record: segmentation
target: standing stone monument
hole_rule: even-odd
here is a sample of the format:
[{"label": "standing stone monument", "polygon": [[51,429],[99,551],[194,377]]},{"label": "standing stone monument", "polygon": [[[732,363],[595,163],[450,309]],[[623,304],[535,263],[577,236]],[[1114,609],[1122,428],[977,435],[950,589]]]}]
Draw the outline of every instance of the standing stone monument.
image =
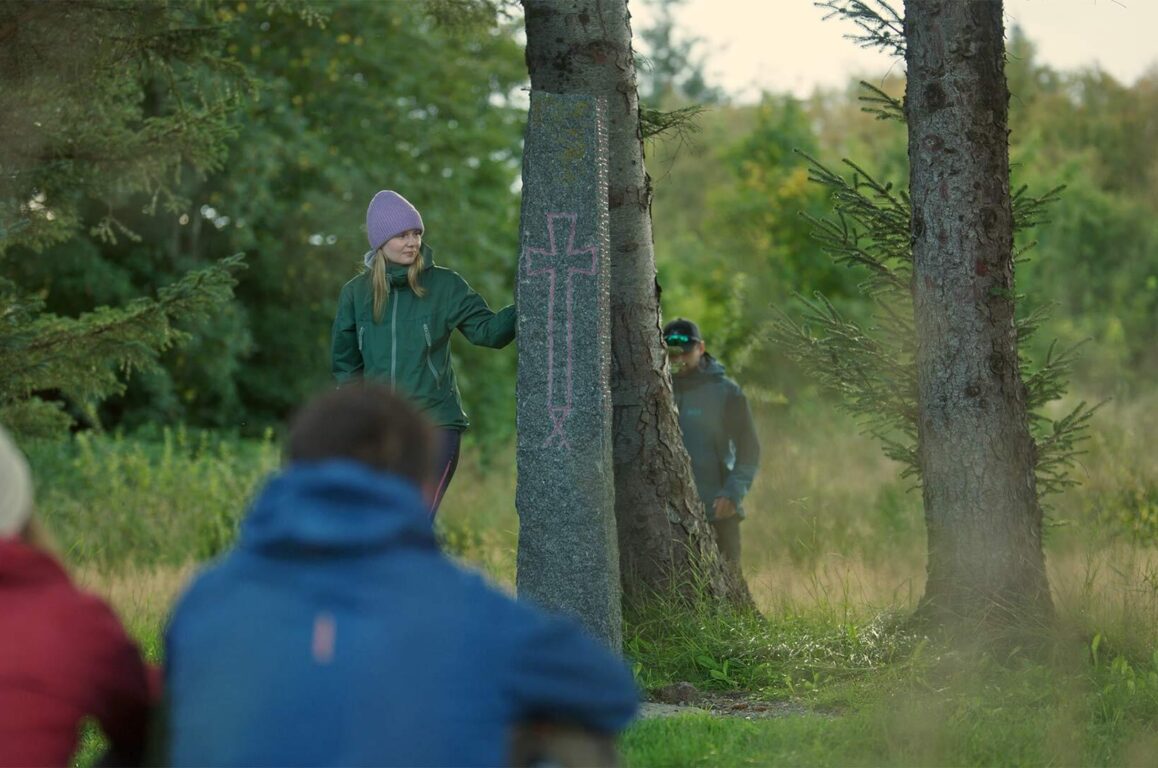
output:
[{"label": "standing stone monument", "polygon": [[611,352],[607,142],[604,103],[596,97],[532,92],[524,149],[520,256],[518,268],[517,482],[516,505],[520,521],[517,578],[518,594],[546,608],[573,615],[617,652],[622,647],[619,564],[614,508],[611,399],[609,385]]}]

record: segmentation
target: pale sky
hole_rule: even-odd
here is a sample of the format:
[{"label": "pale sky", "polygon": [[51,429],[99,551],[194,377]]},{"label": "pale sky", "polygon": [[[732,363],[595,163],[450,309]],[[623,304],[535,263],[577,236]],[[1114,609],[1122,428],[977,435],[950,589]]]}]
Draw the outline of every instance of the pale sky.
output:
[{"label": "pale sky", "polygon": [[[857,31],[855,26],[836,18],[823,22],[826,11],[813,5],[813,0],[688,0],[675,12],[682,35],[703,38],[697,52],[705,58],[707,79],[741,101],[755,101],[762,89],[808,95],[816,85],[842,87],[852,74],[878,74],[889,70],[902,75],[904,64],[879,52],[864,50],[843,35]],[[1158,68],[1158,0],[1005,0],[1006,28],[1018,23],[1037,47],[1039,61],[1061,71],[1096,65],[1128,86],[1149,68]],[[629,0],[635,32],[647,24],[653,13],[645,2]],[[894,0],[889,4],[901,12],[903,0]]]}]

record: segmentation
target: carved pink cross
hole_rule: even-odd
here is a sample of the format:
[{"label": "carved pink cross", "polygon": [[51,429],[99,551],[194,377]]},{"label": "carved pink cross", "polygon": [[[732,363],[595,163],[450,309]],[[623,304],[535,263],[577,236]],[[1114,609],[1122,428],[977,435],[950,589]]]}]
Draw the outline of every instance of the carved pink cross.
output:
[{"label": "carved pink cross", "polygon": [[[544,446],[570,447],[563,427],[571,412],[573,399],[573,278],[575,274],[593,276],[597,273],[597,247],[593,245],[578,249],[574,246],[577,213],[546,213],[550,249],[526,247],[524,253],[528,276],[546,275],[548,280],[547,325],[547,403],[548,413],[553,429],[544,442]],[[566,316],[561,328],[556,322],[555,301],[557,274],[560,269],[566,269]],[[556,224],[557,220],[566,220],[569,224],[565,251],[561,251],[556,239]],[[565,341],[566,361],[557,367],[555,352],[555,339],[557,334],[562,334]],[[556,387],[556,379],[560,379],[561,387]],[[570,266],[572,258],[577,265]]]}]

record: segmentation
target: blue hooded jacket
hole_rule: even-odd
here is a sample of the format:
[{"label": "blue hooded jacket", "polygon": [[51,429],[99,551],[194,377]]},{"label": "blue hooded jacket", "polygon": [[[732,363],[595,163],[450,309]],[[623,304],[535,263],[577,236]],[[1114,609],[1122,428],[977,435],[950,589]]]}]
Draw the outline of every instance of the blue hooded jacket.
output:
[{"label": "blue hooded jacket", "polygon": [[169,757],[173,765],[406,765],[501,765],[507,758],[511,726],[531,719],[566,722],[613,734],[627,725],[637,710],[638,694],[627,666],[573,622],[515,601],[449,560],[438,550],[425,506],[415,485],[349,460],[294,464],[268,481],[243,523],[237,548],[199,575],[177,605],[166,634]]}]

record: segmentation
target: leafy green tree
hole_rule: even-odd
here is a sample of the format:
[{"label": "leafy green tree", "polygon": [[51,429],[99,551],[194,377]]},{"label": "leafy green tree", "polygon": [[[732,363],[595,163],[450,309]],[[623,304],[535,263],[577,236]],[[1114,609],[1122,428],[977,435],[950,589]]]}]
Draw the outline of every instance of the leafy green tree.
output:
[{"label": "leafy green tree", "polygon": [[[1026,355],[1044,361],[1055,338],[1059,349],[1088,340],[1073,368],[1075,387],[1095,400],[1110,394],[1129,397],[1145,390],[1158,370],[1158,358],[1148,340],[1156,333],[1158,286],[1158,188],[1152,131],[1158,124],[1158,74],[1145,75],[1127,89],[1099,71],[1062,72],[1043,65],[1021,29],[1010,29],[1006,70],[1010,88],[1010,158],[1013,177],[1033,190],[1067,189],[1038,222],[1026,221],[1015,236],[1019,250],[1018,281],[1026,296],[1019,302],[1025,316],[1043,313],[1040,332],[1023,339]],[[791,220],[799,209],[816,214],[807,204],[778,212],[775,205],[759,206],[761,197],[739,173],[747,151],[760,152],[756,131],[775,146],[776,107],[740,106],[724,103],[699,116],[699,130],[681,142],[649,141],[648,159],[655,186],[654,220],[656,255],[666,315],[683,314],[701,318],[716,350],[722,353],[747,386],[760,385],[791,394],[800,384],[792,366],[781,366],[774,348],[743,358],[755,336],[747,332],[769,303],[795,287],[807,296],[811,288],[786,282],[780,290],[772,281],[796,271],[757,245],[761,228],[745,226],[761,218]],[[864,77],[870,88],[852,81],[846,89],[818,90],[798,103],[808,130],[788,143],[815,157],[872,158],[870,175],[881,184],[902,190],[909,173],[906,136],[877,109],[890,99],[899,103],[906,87],[902,68]],[[867,318],[865,301],[834,286],[863,276],[820,258],[809,267],[824,276],[826,297],[838,302],[843,316],[859,322]],[[761,269],[739,261],[754,254],[770,256]],[[765,181],[791,166],[772,163],[763,172]],[[745,216],[734,210],[747,193],[752,201]],[[775,105],[788,97],[769,94],[765,102]],[[816,253],[816,243],[808,243],[799,254]],[[775,187],[768,185],[766,200],[776,200]]]},{"label": "leafy green tree", "polygon": [[[305,27],[288,14],[246,20],[237,33],[238,59],[264,83],[259,98],[250,106],[231,151],[236,162],[197,191],[203,218],[198,246],[245,250],[253,266],[237,291],[247,312],[255,349],[236,379],[247,416],[257,420],[281,416],[311,390],[329,380],[329,330],[339,288],[359,270],[366,243],[364,225],[366,204],[382,188],[398,189],[420,208],[437,263],[462,271],[484,296],[497,303],[510,300],[517,254],[517,197],[510,192],[518,176],[519,143],[524,115],[516,96],[527,75],[513,31],[492,18],[488,25],[448,30],[435,24],[418,3],[329,2],[325,31]],[[457,367],[467,407],[480,435],[502,438],[513,432],[514,354],[481,355],[467,345],[455,349],[468,362]]]},{"label": "leafy green tree", "polygon": [[[1094,182],[1087,155],[1068,155],[1063,163],[1044,174],[1044,182],[1065,185],[1065,191],[1049,211],[1049,222],[1030,229],[1024,237],[1036,244],[1022,284],[1027,294],[1027,309],[1049,310],[1051,320],[1046,327],[1068,347],[1085,342],[1081,358],[1075,363],[1075,374],[1088,390],[1119,396],[1133,396],[1150,387],[1158,359],[1150,340],[1158,327],[1158,211],[1141,196],[1110,191]],[[1038,358],[1044,353],[1044,342],[1038,339],[1032,348]]]},{"label": "leafy green tree", "polygon": [[768,340],[767,328],[775,316],[773,306],[797,291],[826,290],[845,297],[857,296],[853,274],[825,259],[802,212],[818,217],[827,209],[827,192],[809,181],[807,160],[796,151],[817,152],[817,139],[808,105],[792,97],[767,94],[758,105],[740,108],[724,105],[705,115],[694,145],[677,150],[658,146],[657,202],[654,207],[657,233],[656,251],[662,280],[665,317],[681,315],[695,318],[707,335],[710,348],[744,384],[747,392],[755,399],[778,402],[803,384],[796,370]]},{"label": "leafy green tree", "polygon": [[[746,298],[738,314],[719,327],[730,333],[716,340],[723,350],[744,345],[773,317],[772,304],[796,291],[809,294],[817,290],[834,297],[851,297],[857,294],[854,276],[824,260],[807,219],[821,215],[829,205],[826,190],[810,182],[806,157],[818,151],[817,140],[804,104],[792,97],[766,95],[757,108],[754,128],[724,152],[722,159],[731,171],[734,182],[711,192],[707,200],[711,214],[706,224],[715,246],[713,256],[721,290],[730,291],[737,281],[727,279],[727,273],[743,275]],[[757,379],[766,379],[773,371],[751,371]],[[728,307],[726,293],[718,301]]]},{"label": "leafy green tree", "polygon": [[[1016,27],[1010,35],[1009,78],[1015,95],[1011,102],[1011,162],[1020,178],[1037,189],[1064,185],[1066,191],[1050,211],[1049,221],[1025,230],[1021,244],[1036,243],[1032,260],[1022,272],[1029,308],[1054,306],[1047,329],[1069,345],[1090,339],[1074,372],[1086,388],[1129,396],[1150,385],[1158,361],[1149,340],[1158,329],[1158,224],[1158,164],[1151,149],[1158,138],[1158,77],[1144,77],[1127,89],[1101,71],[1056,72],[1038,62],[1033,46]],[[1038,356],[1045,352],[1044,342],[1039,339],[1033,349]]]}]

